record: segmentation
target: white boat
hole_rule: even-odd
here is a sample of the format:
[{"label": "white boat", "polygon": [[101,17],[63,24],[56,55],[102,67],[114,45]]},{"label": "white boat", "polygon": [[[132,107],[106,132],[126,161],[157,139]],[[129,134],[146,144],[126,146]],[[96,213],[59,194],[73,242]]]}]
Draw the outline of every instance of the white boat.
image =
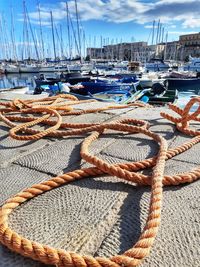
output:
[{"label": "white boat", "polygon": [[39,72],[67,72],[68,70],[68,66],[64,65],[53,65],[55,66],[51,65],[48,65],[44,66],[44,65],[39,68]]},{"label": "white boat", "polygon": [[29,91],[29,87],[27,86],[19,86],[11,88],[6,88],[0,89],[0,95],[8,94],[9,93],[24,94],[28,92]]},{"label": "white boat", "polygon": [[190,60],[189,64],[188,64],[184,66],[183,67],[184,70],[189,71],[198,71],[196,72],[200,71],[200,58],[193,58],[191,57],[189,58]]},{"label": "white boat", "polygon": [[160,71],[167,70],[171,67],[169,65],[162,60],[160,59],[151,59],[150,62],[146,63],[145,64],[145,68],[146,70],[155,71]]},{"label": "white boat", "polygon": [[72,71],[77,71],[81,72],[81,65],[79,64],[74,64],[72,65],[68,65],[68,68],[69,72]]},{"label": "white boat", "polygon": [[19,67],[15,65],[9,64],[7,65],[5,65],[5,71],[6,75],[8,73],[19,73]]},{"label": "white boat", "polygon": [[157,72],[151,72],[149,73],[143,74],[141,78],[139,78],[140,82],[140,85],[144,88],[153,87],[151,86],[155,83],[159,83],[157,82],[161,83],[164,82],[165,78],[159,77]]},{"label": "white boat", "polygon": [[39,69],[39,72],[55,72],[55,66],[51,66],[45,65],[46,66],[42,65]]},{"label": "white boat", "polygon": [[94,68],[93,64],[85,63],[81,65],[81,71],[92,71]]},{"label": "white boat", "polygon": [[19,70],[19,72],[26,73],[38,73],[40,69],[38,66],[34,65],[20,65]]},{"label": "white boat", "polygon": [[55,66],[55,72],[68,72],[69,71],[68,66],[64,65],[58,65],[60,66]]}]

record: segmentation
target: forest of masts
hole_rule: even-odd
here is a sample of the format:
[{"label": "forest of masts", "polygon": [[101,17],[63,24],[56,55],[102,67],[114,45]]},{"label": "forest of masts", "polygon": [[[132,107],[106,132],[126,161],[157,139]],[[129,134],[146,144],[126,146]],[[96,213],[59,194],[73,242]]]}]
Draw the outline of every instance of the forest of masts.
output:
[{"label": "forest of masts", "polygon": [[[122,38],[105,38],[101,36],[92,36],[90,35],[86,37],[85,31],[78,12],[77,0],[74,0],[75,12],[75,16],[72,17],[69,10],[67,1],[65,6],[66,12],[66,17],[65,21],[62,25],[54,22],[53,13],[51,10],[49,13],[49,19],[51,31],[49,35],[49,27],[45,32],[45,27],[42,26],[42,20],[39,0],[37,4],[39,27],[35,28],[31,22],[25,0],[23,0],[23,20],[20,39],[16,41],[16,33],[14,17],[14,11],[12,5],[10,8],[10,16],[6,16],[5,13],[1,13],[0,20],[0,59],[7,61],[28,61],[35,60],[39,62],[43,62],[50,58],[53,61],[69,60],[78,59],[84,59],[86,56],[86,47],[99,47],[101,48],[106,45],[111,45],[118,44],[123,42]],[[159,19],[157,26],[155,20],[153,23],[152,29],[147,42],[151,43],[151,45],[159,43],[167,42],[167,32],[164,37],[165,30]],[[131,37],[131,42],[135,41],[134,37]]]}]

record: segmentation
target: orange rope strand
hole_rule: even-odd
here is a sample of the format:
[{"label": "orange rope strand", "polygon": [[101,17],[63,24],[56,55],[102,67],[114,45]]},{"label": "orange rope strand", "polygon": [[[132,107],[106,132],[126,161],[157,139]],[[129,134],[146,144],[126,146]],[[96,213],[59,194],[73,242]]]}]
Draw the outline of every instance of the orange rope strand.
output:
[{"label": "orange rope strand", "polygon": [[[62,122],[62,115],[83,114],[103,111],[116,108],[115,106],[103,108],[78,111],[73,110],[72,105],[82,103],[71,96],[62,95],[40,100],[16,100],[6,103],[0,103],[4,107],[0,109],[0,118],[11,128],[10,132],[10,136],[18,140],[36,140],[45,136],[61,137],[80,134],[91,133],[83,142],[81,148],[81,157],[86,161],[96,166],[73,171],[53,178],[24,190],[8,200],[2,207],[0,211],[0,242],[12,250],[23,255],[47,264],[51,264],[61,267],[118,267],[122,266],[131,267],[139,265],[141,262],[149,253],[159,228],[161,218],[162,196],[162,189],[163,185],[175,185],[183,183],[191,182],[200,178],[200,168],[189,172],[172,176],[164,176],[165,161],[189,149],[200,141],[200,131],[188,128],[190,121],[200,122],[200,97],[191,99],[183,110],[171,104],[170,108],[177,113],[179,117],[177,118],[165,113],[160,113],[163,117],[176,124],[178,130],[188,135],[194,136],[191,140],[175,148],[167,150],[167,143],[165,139],[159,135],[149,130],[149,124],[143,120],[129,119],[123,119],[115,122],[105,123],[83,123],[75,124]],[[82,256],[76,253],[54,248],[31,241],[21,236],[11,229],[8,224],[8,218],[10,213],[17,207],[28,200],[33,198],[43,193],[75,180],[94,176],[107,174],[142,185],[151,185],[151,196],[147,221],[139,239],[134,246],[120,255],[113,256],[109,258]],[[140,133],[149,137],[159,144],[158,156],[151,158],[136,162],[121,164],[110,164],[89,153],[89,147],[102,133],[110,129],[116,131],[132,133]],[[38,130],[30,128],[39,123],[46,125],[51,126],[45,130]],[[141,174],[136,171],[154,167],[151,176]],[[123,108],[131,106],[145,106],[144,104],[138,103],[124,106],[117,106],[117,108]],[[191,114],[190,111],[194,104],[198,104],[197,110]],[[34,117],[24,117],[23,114],[34,114]],[[50,117],[56,117],[56,120],[51,120]],[[14,121],[23,123],[18,125]],[[19,135],[20,132],[28,135]],[[43,115],[38,118],[38,114]],[[65,100],[73,100],[70,102]],[[21,116],[17,115],[19,112]]]}]

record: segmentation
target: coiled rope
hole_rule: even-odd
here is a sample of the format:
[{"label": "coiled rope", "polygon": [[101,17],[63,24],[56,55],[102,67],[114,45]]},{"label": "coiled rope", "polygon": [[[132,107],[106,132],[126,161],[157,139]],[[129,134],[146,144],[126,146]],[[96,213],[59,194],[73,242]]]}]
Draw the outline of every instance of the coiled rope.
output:
[{"label": "coiled rope", "polygon": [[[0,213],[0,242],[12,250],[23,255],[47,264],[51,264],[61,267],[117,267],[124,266],[131,267],[139,265],[144,258],[149,254],[152,245],[157,233],[161,218],[162,196],[162,189],[163,185],[176,185],[194,181],[200,178],[200,168],[193,170],[189,172],[172,176],[164,176],[164,171],[165,161],[187,150],[200,141],[200,132],[194,129],[189,129],[189,123],[193,120],[199,123],[200,105],[200,97],[192,98],[183,110],[171,104],[170,108],[178,114],[178,118],[165,113],[160,113],[163,117],[176,124],[178,130],[188,135],[194,136],[191,140],[175,148],[167,150],[167,143],[165,139],[159,135],[149,130],[149,124],[142,120],[130,119],[126,119],[110,123],[82,124],[78,124],[62,123],[62,114],[69,115],[96,112],[116,107],[109,107],[101,109],[95,109],[84,111],[73,111],[72,105],[79,103],[75,98],[64,95],[51,98],[44,99],[39,102],[33,101],[25,101],[17,100],[7,103],[0,103],[3,107],[0,111],[0,116],[3,121],[11,127],[10,136],[18,140],[36,140],[42,137],[47,136],[60,137],[64,136],[85,134],[91,132],[89,136],[84,139],[81,148],[81,157],[88,162],[96,166],[73,171],[53,178],[24,190],[8,200],[2,207]],[[134,246],[121,255],[113,256],[109,258],[86,256],[82,256],[76,253],[50,247],[27,239],[21,236],[11,229],[8,224],[8,218],[10,213],[17,207],[28,200],[48,191],[72,181],[88,177],[94,177],[103,174],[107,174],[142,185],[151,185],[151,195],[148,216],[145,226],[138,240]],[[131,133],[140,133],[150,137],[159,144],[159,150],[157,156],[137,162],[122,164],[110,164],[89,153],[89,145],[108,129]],[[39,123],[52,126],[43,131],[29,128]],[[151,176],[145,175],[137,172],[137,171],[154,166]],[[194,104],[198,104],[197,110],[191,114],[190,111]],[[24,117],[23,114],[34,114],[36,117]],[[16,125],[13,121],[24,122],[20,125]],[[12,115],[8,113],[19,113],[20,111],[21,115]],[[71,102],[63,103],[66,99],[72,100]],[[52,116],[56,117],[56,120],[49,120]],[[132,105],[136,105],[141,106],[140,102]],[[18,135],[19,131],[24,135]]]}]

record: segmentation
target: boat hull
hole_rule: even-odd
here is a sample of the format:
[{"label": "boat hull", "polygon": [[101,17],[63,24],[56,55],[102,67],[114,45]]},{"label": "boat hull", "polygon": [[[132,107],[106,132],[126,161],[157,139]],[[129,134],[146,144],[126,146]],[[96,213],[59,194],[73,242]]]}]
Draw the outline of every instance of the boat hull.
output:
[{"label": "boat hull", "polygon": [[38,73],[40,69],[39,67],[20,67],[19,70],[19,72],[24,73]]},{"label": "boat hull", "polygon": [[14,68],[10,67],[6,67],[5,70],[6,75],[7,74],[12,73],[19,73],[19,67]]},{"label": "boat hull", "polygon": [[171,78],[167,79],[168,84],[168,88],[171,90],[176,89],[179,91],[185,91],[192,90],[197,91],[195,90],[200,90],[200,79],[198,78],[181,79],[177,78]]}]

